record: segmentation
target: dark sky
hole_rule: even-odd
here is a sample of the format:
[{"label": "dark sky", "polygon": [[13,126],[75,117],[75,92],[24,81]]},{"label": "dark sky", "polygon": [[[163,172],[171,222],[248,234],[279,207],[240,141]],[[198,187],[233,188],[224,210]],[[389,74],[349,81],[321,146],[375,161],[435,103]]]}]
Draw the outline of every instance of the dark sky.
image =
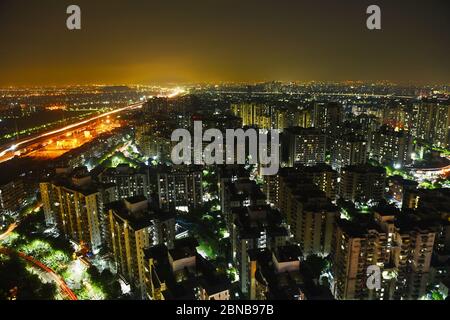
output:
[{"label": "dark sky", "polygon": [[[111,84],[144,83],[291,80],[307,81],[312,80],[381,80],[450,83],[450,71],[450,0],[444,0],[232,0],[0,0],[0,85],[27,85],[107,83]],[[378,4],[382,10],[382,31],[369,31],[366,27],[366,7],[371,4]],[[82,31],[69,31],[66,27],[66,7],[71,4],[78,4],[82,11]]]}]

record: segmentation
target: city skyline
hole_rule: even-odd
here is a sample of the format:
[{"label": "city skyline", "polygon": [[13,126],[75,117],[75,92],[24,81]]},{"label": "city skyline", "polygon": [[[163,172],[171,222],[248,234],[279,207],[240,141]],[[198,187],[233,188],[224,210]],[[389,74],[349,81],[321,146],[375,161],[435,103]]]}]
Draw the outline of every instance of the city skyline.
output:
[{"label": "city skyline", "polygon": [[[448,227],[450,195],[450,111],[448,88],[382,85],[318,84],[305,86],[288,83],[270,82],[252,85],[197,86],[183,88],[149,87],[88,87],[9,89],[1,91],[0,106],[0,270],[0,299],[99,300],[110,299],[165,300],[366,300],[448,300]],[[226,147],[226,165],[216,149],[213,162],[203,132],[211,134]],[[179,145],[176,132],[183,132],[183,163],[172,157]],[[268,164],[263,157],[268,148],[275,157],[276,170],[267,175]],[[193,145],[184,143],[193,136]],[[11,274],[12,267],[20,272]]]},{"label": "city skyline", "polygon": [[272,1],[218,1],[213,4],[201,0],[194,3],[153,1],[127,1],[89,2],[80,0],[82,29],[70,31],[66,27],[66,7],[72,3],[67,1],[30,3],[26,1],[3,1],[0,5],[0,33],[3,43],[0,53],[0,65],[3,75],[0,86],[53,85],[104,83],[200,83],[282,81],[334,81],[355,80],[370,81],[389,80],[394,82],[431,83],[448,83],[449,55],[449,22],[445,15],[449,5],[445,1],[419,2],[411,5],[409,1],[398,1],[394,4],[382,0],[377,2],[381,9],[382,30],[370,30],[366,29],[366,9],[372,2],[350,0],[345,2],[307,1],[276,3]]},{"label": "city skyline", "polygon": [[[144,300],[164,309],[163,314],[208,316],[217,315],[293,315],[289,309],[280,307],[279,300],[321,301],[322,310],[332,300],[427,300],[439,303],[450,298],[450,80],[448,0],[411,1],[367,0],[197,0],[193,1],[173,0],[44,0],[40,1],[2,0],[0,6],[0,304],[8,300]],[[193,301],[230,301],[216,306],[206,303],[195,307]]]}]

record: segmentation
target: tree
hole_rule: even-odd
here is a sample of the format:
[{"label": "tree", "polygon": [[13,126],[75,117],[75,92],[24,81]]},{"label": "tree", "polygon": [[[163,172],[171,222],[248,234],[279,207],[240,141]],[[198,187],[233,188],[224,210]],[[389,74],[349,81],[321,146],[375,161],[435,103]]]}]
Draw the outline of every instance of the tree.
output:
[{"label": "tree", "polygon": [[43,283],[37,275],[29,272],[26,268],[26,263],[21,260],[17,255],[12,255],[8,257],[4,256],[0,256],[0,300],[14,298],[18,300],[53,300],[56,292],[56,286],[51,283]]},{"label": "tree", "polygon": [[91,266],[87,271],[91,278],[91,281],[101,288],[105,295],[107,299],[117,299],[121,297],[122,293],[120,284],[117,277],[113,274],[107,269],[103,270],[101,274],[95,266]]}]

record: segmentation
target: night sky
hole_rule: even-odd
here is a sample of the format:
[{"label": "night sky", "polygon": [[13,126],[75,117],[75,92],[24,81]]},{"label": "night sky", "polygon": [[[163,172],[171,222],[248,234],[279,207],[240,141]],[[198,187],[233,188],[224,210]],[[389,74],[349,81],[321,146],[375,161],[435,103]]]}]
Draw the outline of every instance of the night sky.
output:
[{"label": "night sky", "polygon": [[[260,0],[0,0],[0,85],[51,85],[100,83],[109,84],[160,84],[167,83],[290,80],[305,81],[376,80],[409,81],[425,83],[450,83],[450,1],[444,0]],[[366,27],[366,7],[371,4],[378,4],[382,10],[382,31],[369,31]],[[66,7],[71,4],[80,5],[82,12],[82,31],[69,31],[66,27]]]}]

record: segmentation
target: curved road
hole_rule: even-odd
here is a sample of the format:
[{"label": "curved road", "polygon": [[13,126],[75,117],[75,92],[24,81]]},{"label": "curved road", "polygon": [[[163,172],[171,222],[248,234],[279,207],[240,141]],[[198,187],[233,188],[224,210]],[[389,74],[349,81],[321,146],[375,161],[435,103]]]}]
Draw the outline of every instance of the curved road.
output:
[{"label": "curved road", "polygon": [[4,233],[0,234],[0,241],[6,239],[10,234],[12,232],[17,228],[18,224],[15,222],[10,225],[9,226]]},{"label": "curved road", "polygon": [[[10,224],[4,233],[0,234],[0,241],[1,241],[7,238],[19,225],[21,221],[23,221],[23,219],[17,221]],[[42,203],[38,203],[34,208],[33,211],[36,212],[36,210],[37,210],[42,207]],[[28,214],[23,217],[25,218],[29,217],[28,216]]]},{"label": "curved road", "polygon": [[6,248],[0,248],[0,253],[9,254],[7,255],[17,254],[21,258],[25,260],[35,266],[46,272],[59,287],[61,291],[65,293],[70,300],[78,300],[76,295],[73,292],[68,286],[64,280],[50,268],[32,257],[25,254],[21,252],[16,252],[10,249]]}]

